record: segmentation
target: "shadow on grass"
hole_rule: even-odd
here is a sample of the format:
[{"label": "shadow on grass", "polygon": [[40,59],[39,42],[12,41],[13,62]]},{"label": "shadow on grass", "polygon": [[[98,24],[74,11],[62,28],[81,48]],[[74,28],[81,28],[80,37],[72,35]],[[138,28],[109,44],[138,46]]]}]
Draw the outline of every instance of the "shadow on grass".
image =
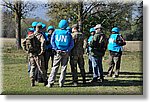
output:
[{"label": "shadow on grass", "polygon": [[[105,78],[104,82],[100,82],[92,83],[90,81],[92,78],[92,74],[86,73],[86,84],[83,84],[82,82],[82,78],[80,73],[78,73],[78,79],[79,77],[78,81],[78,83],[79,81],[78,86],[73,86],[72,80],[72,76],[71,73],[67,73],[66,76],[66,80],[65,80],[66,82],[64,87],[88,87],[103,86],[143,86],[143,79],[142,81],[143,75],[142,77],[143,73],[133,72],[120,72],[120,74],[119,78],[111,78],[105,77],[104,80]],[[58,73],[56,77],[57,77],[56,80],[56,82],[58,82],[60,73]],[[108,73],[104,72],[104,76],[105,75]],[[133,79],[134,78],[136,79]]]}]

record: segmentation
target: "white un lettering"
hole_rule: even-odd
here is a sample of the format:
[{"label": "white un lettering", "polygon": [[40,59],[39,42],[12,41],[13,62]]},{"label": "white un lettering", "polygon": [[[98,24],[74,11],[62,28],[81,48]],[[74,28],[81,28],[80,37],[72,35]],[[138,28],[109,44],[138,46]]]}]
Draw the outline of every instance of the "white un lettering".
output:
[{"label": "white un lettering", "polygon": [[112,38],[110,38],[109,41],[109,43],[114,43],[114,39]]},{"label": "white un lettering", "polygon": [[59,42],[66,42],[67,40],[67,36],[63,35],[56,35],[56,40]]}]

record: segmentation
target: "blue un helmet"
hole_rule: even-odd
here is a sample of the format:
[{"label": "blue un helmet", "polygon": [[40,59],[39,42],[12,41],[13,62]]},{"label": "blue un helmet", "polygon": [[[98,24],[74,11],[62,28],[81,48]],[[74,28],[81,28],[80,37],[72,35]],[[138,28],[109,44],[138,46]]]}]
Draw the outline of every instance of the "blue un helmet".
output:
[{"label": "blue un helmet", "polygon": [[46,24],[42,23],[42,27],[43,29],[46,28]]},{"label": "blue un helmet", "polygon": [[42,25],[43,23],[42,22],[38,22],[37,25]]},{"label": "blue un helmet", "polygon": [[39,23],[37,22],[32,22],[31,26],[32,24],[32,27],[34,27]]},{"label": "blue un helmet", "polygon": [[62,29],[63,28],[64,29],[68,27],[68,23],[67,20],[62,19],[59,23],[58,27]]},{"label": "blue un helmet", "polygon": [[111,31],[114,32],[119,33],[120,29],[118,27],[114,27],[114,29],[113,27]]},{"label": "blue un helmet", "polygon": [[28,31],[34,31],[34,28],[28,28]]},{"label": "blue un helmet", "polygon": [[90,28],[90,33],[93,32],[95,32],[95,29],[94,28]]},{"label": "blue un helmet", "polygon": [[54,27],[53,26],[49,26],[47,29],[47,31],[52,30],[54,30]]}]

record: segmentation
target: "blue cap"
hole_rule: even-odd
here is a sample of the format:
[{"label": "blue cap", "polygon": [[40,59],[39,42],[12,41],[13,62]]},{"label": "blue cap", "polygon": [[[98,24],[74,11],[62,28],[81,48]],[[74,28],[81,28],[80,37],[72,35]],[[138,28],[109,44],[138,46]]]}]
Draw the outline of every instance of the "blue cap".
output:
[{"label": "blue cap", "polygon": [[49,26],[47,30],[47,31],[52,30],[54,30],[54,27],[53,26]]},{"label": "blue cap", "polygon": [[43,24],[42,22],[42,28],[46,28],[46,24]]},{"label": "blue cap", "polygon": [[113,27],[115,28],[111,28],[113,29],[110,31],[115,32],[119,33],[120,29],[117,27]]},{"label": "blue cap", "polygon": [[34,28],[28,28],[29,31],[34,31]]},{"label": "blue cap", "polygon": [[32,22],[32,27],[35,27],[38,23],[39,22]]},{"label": "blue cap", "polygon": [[67,20],[62,19],[59,23],[58,27],[61,28],[67,28],[68,27],[68,23]]},{"label": "blue cap", "polygon": [[90,33],[93,32],[95,32],[95,29],[94,28],[90,28]]}]

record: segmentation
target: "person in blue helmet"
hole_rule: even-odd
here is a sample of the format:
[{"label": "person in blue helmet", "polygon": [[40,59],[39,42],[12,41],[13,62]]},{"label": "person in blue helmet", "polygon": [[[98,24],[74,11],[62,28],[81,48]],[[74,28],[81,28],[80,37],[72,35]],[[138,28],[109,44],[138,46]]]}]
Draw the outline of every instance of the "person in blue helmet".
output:
[{"label": "person in blue helmet", "polygon": [[[93,73],[92,62],[91,56],[92,57],[90,53],[92,48],[88,46],[87,50],[87,51],[89,58],[88,63],[89,61],[89,74],[92,74]],[[88,39],[88,45],[89,45],[92,40],[95,33],[95,29],[94,28],[90,28],[90,31],[91,35]]]},{"label": "person in blue helmet", "polygon": [[91,83],[100,82],[98,81],[102,82],[104,81],[103,70],[102,59],[105,54],[105,52],[107,48],[107,37],[103,32],[103,26],[102,28],[101,24],[97,24],[94,28],[96,33],[95,34],[90,42],[89,46],[92,48],[90,52],[92,61],[93,75],[93,80],[92,78]]},{"label": "person in blue helmet", "polygon": [[53,26],[48,26],[47,31],[49,32],[45,33],[46,40],[46,44],[45,57],[45,64],[46,74],[48,70],[48,63],[51,56],[51,64],[52,62],[51,66],[53,66],[54,52],[52,48],[51,41],[50,43],[51,37],[51,36],[54,31],[55,30]]},{"label": "person in blue helmet", "polygon": [[41,31],[46,32],[46,24],[42,23],[42,28],[43,30]]},{"label": "person in blue helmet", "polygon": [[68,23],[67,20],[62,19],[59,23],[58,27],[61,29],[55,29],[54,33],[52,34],[51,41],[52,47],[55,51],[53,65],[51,72],[48,79],[48,83],[47,87],[52,87],[54,84],[56,77],[56,75],[58,71],[60,65],[61,63],[61,72],[59,80],[59,86],[62,87],[64,86],[65,79],[67,66],[69,55],[69,53],[74,46],[74,42],[72,38],[71,33],[67,30],[65,29],[68,27]]},{"label": "person in blue helmet", "polygon": [[[112,33],[109,38],[108,44],[109,56],[109,65],[108,72],[107,76],[109,77],[113,77],[115,78],[119,76],[120,66],[121,59],[122,53],[122,45],[123,47],[126,43],[124,39],[120,33],[119,34],[120,29],[117,27],[113,27],[111,31]],[[113,74],[113,70],[115,66],[115,71]]]},{"label": "person in blue helmet", "polygon": [[[40,32],[44,37],[44,38],[46,42],[46,24],[45,24],[41,22],[37,22],[37,25],[42,25],[42,28]],[[43,83],[43,79],[41,74],[38,68],[35,70],[36,76],[36,81],[40,83]],[[46,56],[44,51],[44,64],[45,66],[44,67],[46,70],[46,62],[45,64],[46,61]],[[45,47],[45,49],[46,49],[46,48]]]}]

